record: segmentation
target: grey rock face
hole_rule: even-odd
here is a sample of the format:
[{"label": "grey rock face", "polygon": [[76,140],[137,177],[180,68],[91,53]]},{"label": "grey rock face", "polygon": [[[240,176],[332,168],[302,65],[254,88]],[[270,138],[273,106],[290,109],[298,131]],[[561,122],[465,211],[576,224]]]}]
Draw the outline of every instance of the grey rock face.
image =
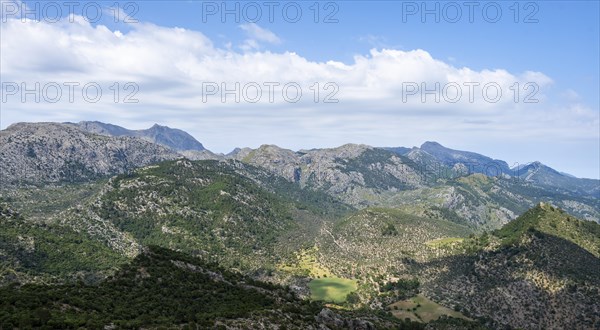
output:
[{"label": "grey rock face", "polygon": [[412,162],[408,159],[390,152],[364,145],[347,144],[337,148],[325,149],[303,150],[296,152],[271,145],[264,145],[257,149],[242,149],[233,154],[231,158],[264,168],[304,187],[322,189],[349,204],[367,206],[370,198],[388,190],[393,191],[406,187],[417,188],[422,186],[420,173],[411,166]]},{"label": "grey rock face", "polygon": [[83,130],[74,125],[53,123],[19,123],[9,126],[6,130],[0,131],[0,181],[4,184],[35,184],[53,182],[74,182],[83,181],[109,175],[124,173],[133,168],[144,166],[162,161],[180,158],[179,154],[162,146],[132,137],[116,137],[94,134]]},{"label": "grey rock face", "polygon": [[428,141],[421,145],[420,150],[424,151],[436,158],[439,161],[445,165],[451,167],[460,163],[465,164],[471,168],[473,173],[482,173],[488,175],[510,174],[511,171],[508,165],[505,161],[493,159],[483,155],[472,152],[455,150],[447,148],[436,142],[430,142]]},{"label": "grey rock face", "polygon": [[225,160],[225,156],[221,154],[216,154],[208,150],[196,151],[198,150],[183,150],[185,151],[180,151],[179,153],[188,159],[193,161],[198,160]]}]

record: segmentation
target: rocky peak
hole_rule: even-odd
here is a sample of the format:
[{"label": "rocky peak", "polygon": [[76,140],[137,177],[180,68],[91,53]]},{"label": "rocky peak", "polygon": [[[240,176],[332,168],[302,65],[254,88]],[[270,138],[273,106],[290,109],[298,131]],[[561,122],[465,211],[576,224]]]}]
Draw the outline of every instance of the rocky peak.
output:
[{"label": "rocky peak", "polygon": [[148,129],[142,130],[131,130],[115,125],[98,122],[97,121],[91,122],[81,122],[75,125],[81,129],[90,132],[110,136],[128,136],[138,138],[167,147],[175,151],[201,151],[205,150],[204,146],[188,133],[184,131],[156,124]]}]

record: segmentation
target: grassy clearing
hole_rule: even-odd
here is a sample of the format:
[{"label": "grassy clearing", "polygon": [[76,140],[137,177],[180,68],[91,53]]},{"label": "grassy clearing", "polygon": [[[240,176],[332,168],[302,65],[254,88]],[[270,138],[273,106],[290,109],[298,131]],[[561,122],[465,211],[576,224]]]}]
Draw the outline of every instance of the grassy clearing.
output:
[{"label": "grassy clearing", "polygon": [[308,285],[311,292],[311,299],[315,300],[339,303],[343,303],[346,299],[347,295],[357,289],[357,281],[348,279],[336,278],[322,278],[312,280]]},{"label": "grassy clearing", "polygon": [[472,320],[460,313],[440,305],[430,300],[422,295],[418,295],[409,299],[397,302],[389,306],[393,315],[397,318],[404,320],[404,319],[408,318],[414,321],[427,323],[437,319],[442,315],[446,315],[452,317],[471,321]]},{"label": "grassy clearing", "polygon": [[330,277],[335,277],[330,270],[318,263],[316,255],[317,255],[318,250],[317,246],[309,249],[303,250],[296,254],[296,261],[293,263],[283,263],[277,266],[279,270],[296,275],[309,277],[313,278]]},{"label": "grassy clearing", "polygon": [[439,248],[446,247],[463,242],[464,238],[452,237],[447,237],[445,238],[441,238],[432,240],[425,243],[428,246],[434,248]]}]

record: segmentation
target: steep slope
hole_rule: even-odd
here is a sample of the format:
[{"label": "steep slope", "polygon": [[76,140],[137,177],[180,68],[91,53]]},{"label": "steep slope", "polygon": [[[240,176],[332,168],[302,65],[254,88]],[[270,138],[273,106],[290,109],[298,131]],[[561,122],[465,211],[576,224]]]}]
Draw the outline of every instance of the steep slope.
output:
[{"label": "steep slope", "polygon": [[393,152],[397,154],[405,156],[407,153],[411,151],[411,148],[403,147],[383,147],[382,149]]},{"label": "steep slope", "polygon": [[84,233],[78,232],[68,227],[58,225],[54,223],[41,223],[30,221],[4,203],[0,207],[0,269],[0,286],[11,283],[45,282],[62,281],[68,278],[79,278],[92,281],[100,274],[107,274],[126,259],[120,255]]},{"label": "steep slope", "polygon": [[164,146],[175,151],[201,151],[205,150],[204,146],[192,136],[186,132],[181,130],[155,124],[151,128],[143,130],[130,130],[119,126],[93,121],[85,121],[74,124],[79,127],[92,133],[110,136],[122,136],[137,137],[150,142]]},{"label": "steep slope", "polygon": [[423,262],[444,255],[453,253],[452,244],[441,247],[435,242],[459,242],[471,233],[469,229],[455,223],[438,219],[414,216],[394,209],[376,208],[368,208],[359,211],[334,224],[322,228],[316,244],[318,251],[316,258],[319,264],[325,266],[338,276],[345,278],[354,278],[359,280],[358,296],[362,302],[378,309],[395,301],[388,301],[382,305],[380,290],[389,279],[405,277],[411,278],[415,275],[407,272],[411,265],[417,262]]},{"label": "steep slope", "polygon": [[324,308],[319,304],[300,300],[287,288],[256,281],[218,266],[180,253],[153,246],[146,249],[130,264],[124,266],[120,272],[106,282],[93,286],[77,284],[56,286],[32,285],[16,288],[10,287],[0,289],[0,328],[50,327],[55,328],[170,328],[184,326],[192,328],[229,328],[250,329],[257,328],[322,329],[326,326],[336,325],[347,328],[372,329],[377,325],[387,328],[394,326],[393,320],[380,320],[375,317],[368,317],[369,321],[353,317],[352,313],[338,314]]},{"label": "steep slope", "polygon": [[20,185],[65,182],[76,182],[92,180],[97,178],[126,172],[132,169],[166,160],[181,158],[178,154],[164,147],[135,138],[127,137],[110,137],[89,133],[69,124],[43,123],[19,123],[10,126],[0,132],[0,181],[3,185]]},{"label": "steep slope", "polygon": [[451,169],[458,165],[465,166],[463,175],[478,173],[494,176],[511,175],[512,172],[508,165],[505,161],[493,159],[489,157],[473,152],[456,150],[447,148],[436,142],[427,141],[419,147],[414,147],[411,149],[402,147],[384,148],[385,149],[410,158],[420,165],[434,170],[445,167]]},{"label": "steep slope", "polygon": [[518,242],[526,232],[535,231],[561,238],[570,241],[586,250],[590,253],[600,258],[600,225],[590,221],[583,221],[569,215],[562,210],[546,203],[540,203],[536,207],[529,210],[520,216],[514,221],[507,224],[493,233],[502,239],[507,244]]},{"label": "steep slope", "polygon": [[397,155],[391,152],[363,145],[354,145],[348,144],[338,148],[328,149],[303,150],[295,152],[270,145],[262,146],[255,150],[243,149],[233,153],[231,157],[253,165],[259,166],[299,184],[300,186],[315,189],[321,189],[351,205],[364,207],[375,203],[383,194],[404,189],[410,189],[423,186],[422,178],[412,161],[402,156]]},{"label": "steep slope", "polygon": [[438,179],[449,179],[479,173],[494,177],[505,178],[512,177],[551,191],[590,197],[600,198],[600,180],[575,178],[571,175],[559,172],[539,162],[535,162],[510,168],[505,161],[495,159],[473,152],[455,150],[445,147],[438,143],[429,141],[422,144],[420,148],[414,147],[410,149],[400,147],[383,149],[388,150],[407,157],[415,162],[421,168],[424,175]]},{"label": "steep slope", "polygon": [[300,193],[298,187],[288,183],[279,182],[273,175],[250,166],[232,162],[178,160],[144,168],[111,179],[93,201],[78,206],[58,216],[62,223],[79,231],[93,232],[96,238],[122,254],[132,256],[136,254],[135,245],[159,245],[210,258],[227,266],[248,270],[266,269],[273,268],[276,258],[284,258],[288,251],[293,251],[310,241],[311,237],[330,212],[333,216],[350,208],[330,197],[313,192]]},{"label": "steep slope", "polygon": [[540,204],[492,235],[485,235],[479,238],[465,241],[463,246],[468,253],[450,256],[416,266],[412,271],[420,273],[425,294],[470,316],[482,319],[494,328],[508,327],[530,329],[563,329],[567,328],[588,329],[600,327],[600,305],[598,301],[600,261],[598,247],[600,243],[600,225],[575,219],[548,204]]},{"label": "steep slope", "polygon": [[[233,151],[229,157],[264,168],[305,188],[322,190],[358,208],[377,206],[397,208],[422,217],[433,209],[448,220],[477,227],[483,230],[497,229],[540,201],[546,201],[560,206],[572,214],[589,220],[600,221],[600,208],[597,197],[578,193],[566,189],[540,185],[522,178],[508,176],[506,163],[475,153],[451,150],[431,141],[418,148],[413,148],[402,156],[382,149],[361,145],[346,145],[338,148],[306,150],[295,152],[267,144],[255,150],[246,148]],[[476,171],[487,165],[486,175]]]},{"label": "steep slope", "polygon": [[559,192],[543,188],[516,178],[489,177],[482,174],[473,174],[452,179],[439,180],[436,184],[429,187],[413,190],[400,191],[389,196],[387,200],[382,201],[382,205],[399,208],[417,215],[423,215],[433,209],[442,214],[445,219],[459,223],[471,225],[482,230],[491,230],[499,228],[530,208],[541,202],[548,202],[559,206],[573,215],[589,220],[600,222],[600,206],[596,198],[585,196],[578,196],[565,191]]}]

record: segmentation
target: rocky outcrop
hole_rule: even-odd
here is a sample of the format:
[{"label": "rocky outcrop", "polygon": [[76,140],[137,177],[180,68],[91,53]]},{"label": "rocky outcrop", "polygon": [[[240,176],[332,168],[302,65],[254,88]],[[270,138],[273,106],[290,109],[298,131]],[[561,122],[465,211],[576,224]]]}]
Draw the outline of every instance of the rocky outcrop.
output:
[{"label": "rocky outcrop", "polygon": [[162,146],[132,137],[117,137],[107,136],[90,133],[70,124],[46,123],[17,123],[0,132],[0,182],[4,185],[14,185],[67,182],[78,182],[116,174],[124,173],[134,168],[148,165],[166,160],[181,158],[179,154]]},{"label": "rocky outcrop", "polygon": [[325,307],[315,318],[318,323],[323,325],[328,328],[337,329],[362,330],[368,330],[375,329],[375,326],[371,322],[363,320],[357,319],[352,319],[344,318],[340,315]]},{"label": "rocky outcrop", "polygon": [[396,191],[407,188],[417,188],[422,186],[422,178],[409,159],[391,152],[364,145],[348,144],[336,148],[326,149],[301,150],[297,152],[271,145],[264,145],[257,149],[240,149],[233,153],[229,157],[240,161],[264,168],[293,182],[297,183],[304,188],[322,189],[334,196],[341,198],[344,202],[357,206],[365,206],[377,199],[379,195],[385,191]]}]

